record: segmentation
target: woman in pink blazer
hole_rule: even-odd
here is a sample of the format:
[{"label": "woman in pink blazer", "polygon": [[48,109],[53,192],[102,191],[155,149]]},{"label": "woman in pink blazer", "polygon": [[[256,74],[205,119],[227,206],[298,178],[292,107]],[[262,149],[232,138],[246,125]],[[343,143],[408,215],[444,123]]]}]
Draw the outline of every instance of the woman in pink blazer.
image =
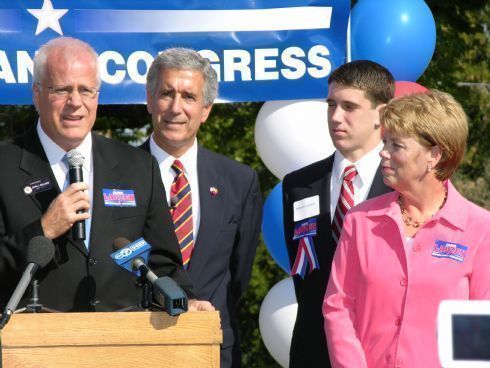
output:
[{"label": "woman in pink blazer", "polygon": [[399,367],[420,368],[440,367],[437,351],[436,318],[439,302],[445,299],[490,299],[490,213],[462,197],[449,180],[463,157],[468,131],[467,119],[460,105],[448,94],[436,90],[425,93],[406,96],[390,101],[380,115],[384,128],[384,148],[381,152],[384,182],[396,191],[365,202],[351,209],[345,218],[323,305],[327,341],[332,367]]}]

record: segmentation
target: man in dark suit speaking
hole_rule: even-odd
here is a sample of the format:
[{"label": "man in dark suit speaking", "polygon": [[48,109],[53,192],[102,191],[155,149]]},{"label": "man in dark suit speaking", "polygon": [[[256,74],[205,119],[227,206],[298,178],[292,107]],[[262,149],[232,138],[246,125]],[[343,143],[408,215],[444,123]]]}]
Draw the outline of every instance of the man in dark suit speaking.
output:
[{"label": "man in dark suit speaking", "polygon": [[236,316],[236,306],[239,298],[249,282],[260,230],[262,205],[257,176],[253,169],[199,146],[196,139],[199,128],[207,119],[218,90],[217,75],[207,60],[191,49],[174,48],[162,52],[154,61],[149,70],[147,78],[147,108],[152,117],[153,133],[142,147],[151,152],[158,161],[182,254],[184,265],[193,283],[197,297],[211,302],[220,312],[224,340],[221,351],[221,367],[236,367],[240,365],[240,355]]},{"label": "man in dark suit speaking", "polygon": [[[0,236],[6,236],[11,246],[0,249],[0,309],[4,308],[25,267],[26,247],[31,238],[41,235],[53,240],[55,245],[55,258],[38,274],[40,302],[46,307],[61,311],[112,311],[137,305],[141,300],[141,294],[132,275],[116,265],[110,257],[115,237],[123,237],[132,241],[142,236],[152,247],[149,264],[158,276],[170,276],[193,298],[193,289],[183,266],[171,219],[162,195],[163,187],[158,167],[151,155],[121,143],[110,140],[91,132],[96,118],[100,80],[96,52],[87,44],[74,38],[62,37],[50,41],[39,49],[34,59],[33,99],[39,114],[38,123],[25,133],[0,145]],[[66,152],[74,149],[82,160],[83,182],[69,184],[67,177],[68,167],[65,161]],[[86,241],[73,238],[70,230],[77,221],[85,221]],[[213,309],[209,303],[192,300],[188,309]],[[19,306],[26,305],[26,296]],[[116,195],[120,201],[110,201]]]},{"label": "man in dark suit speaking", "polygon": [[389,188],[384,185],[379,167],[380,161],[379,153],[382,148],[379,110],[394,96],[394,79],[390,72],[380,65],[370,61],[355,61],[341,66],[330,75],[327,101],[328,105],[328,123],[330,136],[337,151],[332,156],[286,175],[283,181],[283,197],[285,238],[292,267],[292,273],[298,305],[297,317],[294,328],[290,352],[290,367],[330,367],[324,328],[322,306],[336,244],[341,231],[343,217],[349,208],[368,198],[387,192]]}]

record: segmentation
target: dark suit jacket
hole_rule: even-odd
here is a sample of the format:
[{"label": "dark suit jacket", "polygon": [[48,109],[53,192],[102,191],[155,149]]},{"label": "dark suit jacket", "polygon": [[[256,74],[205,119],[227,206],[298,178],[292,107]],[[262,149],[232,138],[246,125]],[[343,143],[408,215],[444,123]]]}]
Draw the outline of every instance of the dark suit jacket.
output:
[{"label": "dark suit jacket", "polygon": [[[152,247],[150,265],[158,275],[170,275],[193,297],[193,291],[190,281],[182,266],[181,257],[165,198],[162,194],[163,186],[157,162],[147,153],[122,143],[113,141],[93,133],[93,161],[94,169],[91,237],[89,252],[82,241],[73,241],[69,232],[55,240],[55,258],[37,275],[40,282],[39,297],[42,305],[61,311],[111,311],[137,304],[141,301],[141,292],[135,285],[135,277],[117,266],[110,257],[113,241],[117,237],[124,237],[132,241],[143,236]],[[0,171],[2,175],[0,182],[0,236],[7,236],[10,246],[0,249],[0,309],[4,308],[25,267],[26,245],[32,237],[43,234],[40,218],[60,191],[34,126],[26,133],[0,145]],[[136,198],[136,207],[105,207],[102,193],[102,189],[118,189],[133,190]],[[23,191],[26,185],[47,178],[52,186],[46,191],[28,194]],[[19,307],[26,304],[26,297]]]},{"label": "dark suit jacket", "polygon": [[[332,237],[330,206],[330,182],[334,158],[334,154],[325,159],[317,162],[286,175],[283,181],[283,198],[285,238],[291,265],[294,263],[298,246],[298,240],[293,241],[294,224],[293,215],[293,202],[319,194],[320,213],[317,217],[317,234],[313,239],[317,256],[320,266],[320,270],[314,270],[310,275],[308,267],[304,280],[297,274],[293,278],[298,306],[296,322],[294,327],[290,353],[290,367],[330,367],[323,322],[322,306],[327,283],[329,278],[335,247]],[[375,197],[390,190],[383,182],[381,173],[378,168],[367,198]]]},{"label": "dark suit jacket", "polygon": [[[197,298],[210,301],[220,312],[224,340],[221,348],[228,348],[234,345],[238,348],[239,344],[236,316],[237,301],[248,285],[259,236],[262,214],[262,202],[257,175],[251,168],[199,146],[197,156],[197,164],[201,217],[195,247],[187,270],[192,281]],[[240,361],[239,351],[234,349],[233,366]],[[218,194],[213,196],[210,191],[211,186],[217,188]],[[149,140],[140,147],[149,151]]]}]

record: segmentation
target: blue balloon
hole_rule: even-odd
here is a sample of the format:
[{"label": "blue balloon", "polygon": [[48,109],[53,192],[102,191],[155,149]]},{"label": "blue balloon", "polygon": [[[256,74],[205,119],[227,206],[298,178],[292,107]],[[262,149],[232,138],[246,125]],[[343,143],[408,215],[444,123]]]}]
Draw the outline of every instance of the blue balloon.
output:
[{"label": "blue balloon", "polygon": [[284,235],[283,211],[282,196],[282,182],[279,182],[273,189],[265,200],[263,211],[262,230],[263,238],[269,252],[274,260],[286,273],[290,274],[291,268]]},{"label": "blue balloon", "polygon": [[415,82],[423,73],[427,67],[434,53],[436,41],[436,28],[432,12],[423,0],[361,0],[353,7],[351,15],[351,52],[352,60],[360,60],[364,59],[374,61],[386,67],[394,76],[396,80]]}]

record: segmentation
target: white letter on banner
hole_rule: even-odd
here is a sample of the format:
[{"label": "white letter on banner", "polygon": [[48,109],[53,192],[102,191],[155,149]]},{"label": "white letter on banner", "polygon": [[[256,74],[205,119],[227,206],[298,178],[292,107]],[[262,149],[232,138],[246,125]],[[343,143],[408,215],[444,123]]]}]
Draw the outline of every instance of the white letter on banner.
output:
[{"label": "white letter on banner", "polygon": [[6,55],[5,51],[0,51],[0,80],[4,79],[6,83],[15,83],[16,81],[11,68],[10,64]]},{"label": "white letter on banner", "polygon": [[125,63],[124,59],[120,53],[113,51],[105,51],[99,55],[99,64],[100,68],[101,78],[104,82],[111,84],[117,84],[123,81],[125,77],[125,70],[118,70],[111,76],[108,71],[107,65],[109,61],[113,61],[117,65],[124,65]]},{"label": "white letter on banner", "polygon": [[[154,59],[152,55],[147,52],[143,51],[136,51],[129,56],[127,63],[127,68],[129,77],[135,82],[141,84],[146,84],[146,75],[150,66]],[[138,61],[142,61],[146,64],[146,68],[144,74],[140,74],[138,71]]]},{"label": "white letter on banner", "polygon": [[211,65],[216,72],[217,73],[218,81],[222,80],[221,79],[221,70],[219,62],[219,57],[214,51],[210,50],[200,50],[199,53],[202,57],[206,58],[210,61]]},{"label": "white letter on banner", "polygon": [[329,49],[322,45],[316,45],[311,48],[308,53],[308,59],[311,63],[320,68],[313,67],[309,67],[308,71],[311,76],[315,78],[323,78],[327,76],[331,71],[332,66],[330,61],[325,57],[329,55]]},{"label": "white letter on banner", "polygon": [[267,57],[278,57],[278,49],[269,48],[271,49],[255,49],[255,80],[277,80],[279,77],[279,73],[276,71],[266,71],[266,69],[275,69],[277,66],[277,61],[274,59],[267,59]]},{"label": "white letter on banner", "polygon": [[305,74],[306,70],[306,66],[304,62],[296,57],[305,57],[305,53],[301,48],[297,47],[289,47],[284,50],[281,55],[281,60],[284,65],[293,68],[291,69],[287,69],[285,68],[281,69],[281,74],[287,79],[293,80],[301,78]]},{"label": "white letter on banner", "polygon": [[[249,53],[245,50],[224,50],[224,81],[235,81],[235,75],[234,77],[235,71],[240,72],[242,77],[241,80],[244,81],[251,81],[251,71],[249,66],[251,58]],[[234,60],[239,59],[236,61]]]},{"label": "white letter on banner", "polygon": [[28,83],[29,79],[29,73],[32,77],[33,73],[33,61],[27,51],[17,51],[17,77],[18,83]]}]

